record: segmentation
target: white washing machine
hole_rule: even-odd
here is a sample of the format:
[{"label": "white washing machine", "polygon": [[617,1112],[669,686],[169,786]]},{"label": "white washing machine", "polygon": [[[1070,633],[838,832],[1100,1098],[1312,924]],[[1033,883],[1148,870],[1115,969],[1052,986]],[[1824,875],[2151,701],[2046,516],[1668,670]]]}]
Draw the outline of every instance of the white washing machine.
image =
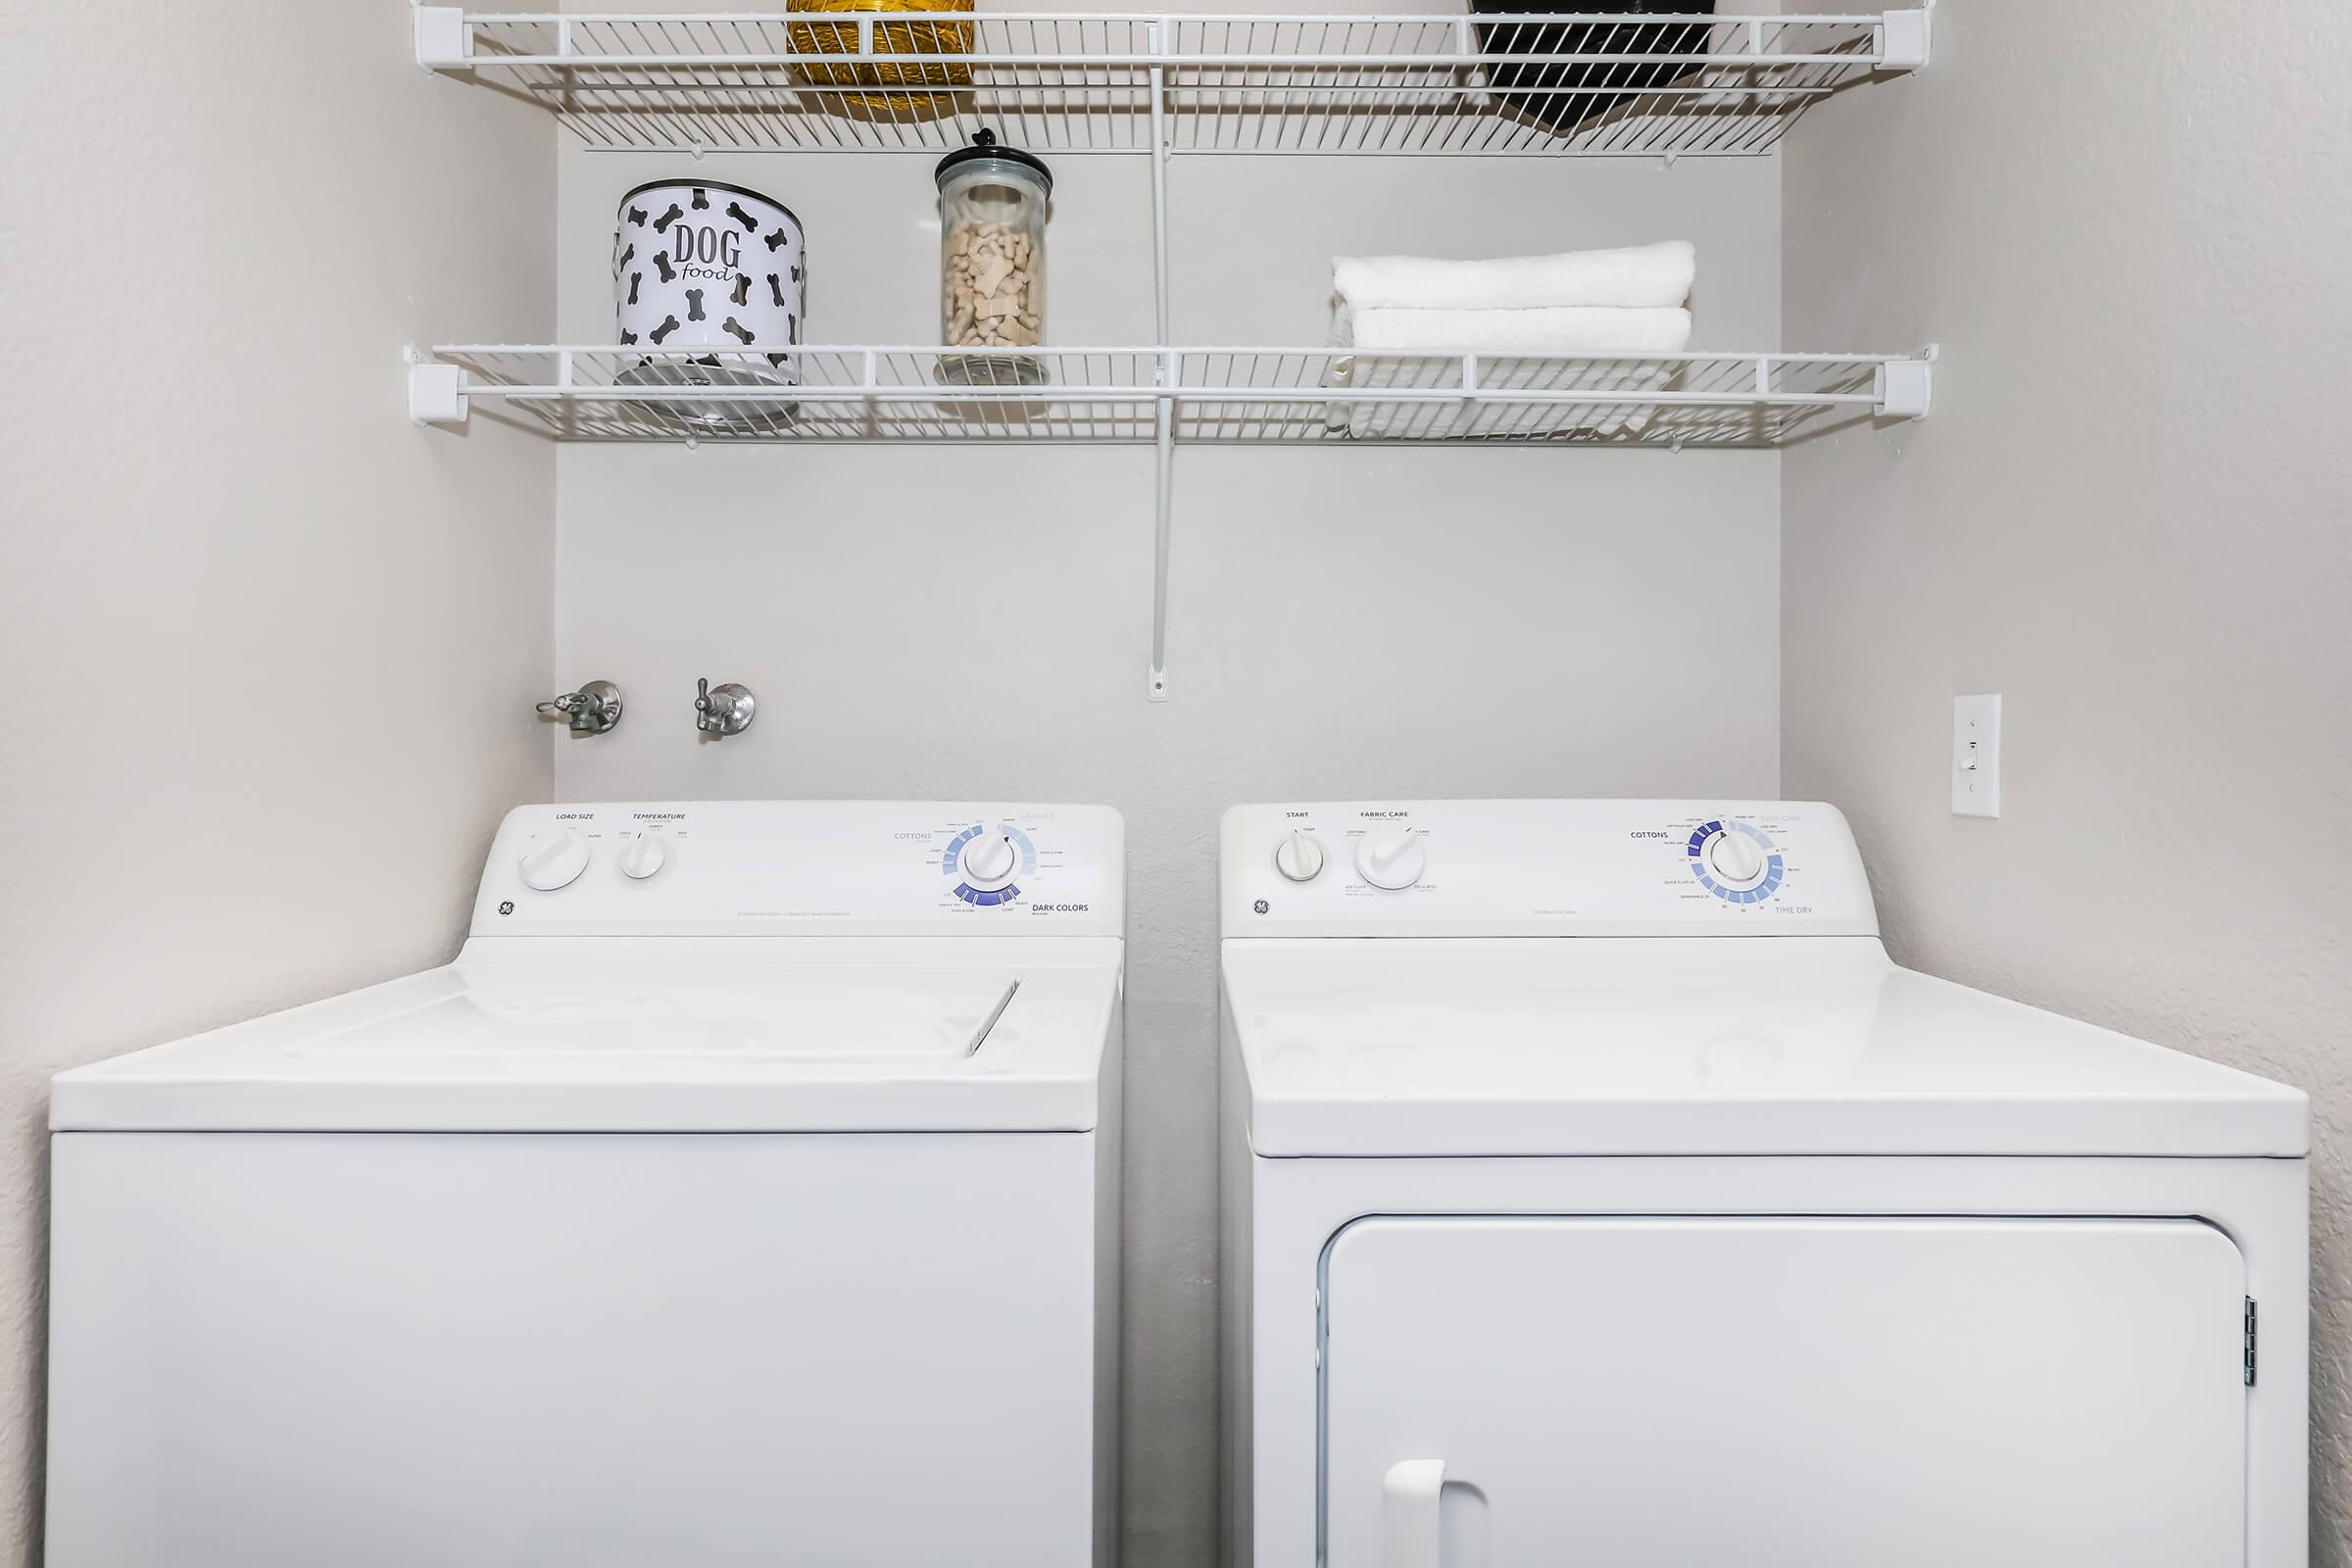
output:
[{"label": "white washing machine", "polygon": [[1273,1568],[1658,1568],[1736,1563],[1742,1568],[2301,1568],[2306,1547],[2307,1098],[2295,1090],[1892,965],[1846,822],[1825,805],[1587,801],[1245,806],[1223,821],[1221,877],[1227,1490],[1234,1561]]},{"label": "white washing machine", "polygon": [[54,1082],[47,1560],[55,1568],[476,1564],[1094,1565],[1112,1557],[1124,837],[1115,812],[1094,807],[733,803],[524,807],[496,835],[464,951],[449,966],[59,1076]]}]

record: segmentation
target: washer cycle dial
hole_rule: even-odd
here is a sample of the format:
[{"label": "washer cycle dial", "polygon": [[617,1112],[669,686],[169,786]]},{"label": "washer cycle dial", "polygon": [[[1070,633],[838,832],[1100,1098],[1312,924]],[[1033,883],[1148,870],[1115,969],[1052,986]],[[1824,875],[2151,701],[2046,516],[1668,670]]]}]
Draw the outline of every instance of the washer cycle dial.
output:
[{"label": "washer cycle dial", "polygon": [[984,834],[965,845],[959,856],[959,865],[966,883],[977,889],[995,891],[1010,883],[1018,869],[1019,856],[1009,837],[999,834]]},{"label": "washer cycle dial", "polygon": [[1694,877],[1709,893],[1726,902],[1740,905],[1763,903],[1775,894],[1785,878],[1784,858],[1766,834],[1747,822],[1726,819],[1701,824],[1689,836],[1686,858]]},{"label": "washer cycle dial", "polygon": [[942,872],[953,880],[953,895],[971,905],[986,906],[1012,904],[1022,892],[1015,880],[1036,870],[1036,850],[1027,836],[1017,827],[1003,822],[976,824],[959,832],[948,845],[942,857]]}]

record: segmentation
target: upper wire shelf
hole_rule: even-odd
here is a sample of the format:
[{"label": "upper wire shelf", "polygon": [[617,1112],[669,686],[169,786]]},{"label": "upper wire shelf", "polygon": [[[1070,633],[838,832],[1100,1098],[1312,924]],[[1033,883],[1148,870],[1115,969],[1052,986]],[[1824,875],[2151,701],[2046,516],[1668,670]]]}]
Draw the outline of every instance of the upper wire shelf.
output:
[{"label": "upper wire shelf", "polygon": [[1631,446],[1769,447],[1853,420],[1918,418],[1929,414],[1933,350],[1914,355],[1697,354],[1613,358],[1283,348],[1095,348],[801,347],[787,355],[600,346],[464,345],[440,347],[411,370],[411,414],[420,422],[463,423],[476,399],[500,404],[520,421],[563,439],[601,441],[968,442],[1151,443],[1164,409],[1172,440],[1191,443],[1561,443]]},{"label": "upper wire shelf", "polygon": [[1037,152],[1151,153],[1156,106],[1167,150],[1176,153],[1700,157],[1764,154],[1809,104],[1854,83],[1926,64],[1930,27],[1925,7],[1856,16],[1629,17],[1625,14],[1316,16],[960,13],[512,14],[424,5],[416,11],[417,59],[430,70],[469,74],[543,104],[590,149],[941,151],[965,144],[980,126]]}]

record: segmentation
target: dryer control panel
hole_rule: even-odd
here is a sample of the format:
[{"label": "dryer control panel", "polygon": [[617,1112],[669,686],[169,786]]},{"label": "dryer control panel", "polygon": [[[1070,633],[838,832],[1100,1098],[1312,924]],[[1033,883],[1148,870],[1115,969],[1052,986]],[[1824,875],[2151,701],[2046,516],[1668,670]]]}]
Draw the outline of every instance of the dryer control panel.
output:
[{"label": "dryer control panel", "polygon": [[952,803],[713,802],[554,805],[517,808],[502,824],[486,863],[470,930],[475,935],[978,934],[1122,935],[1124,905],[1124,827],[1108,807]]},{"label": "dryer control panel", "polygon": [[1875,910],[1855,842],[1841,811],[1821,803],[1585,800],[1323,803],[1237,807],[1223,818],[1219,906],[1223,936],[1876,935]]}]

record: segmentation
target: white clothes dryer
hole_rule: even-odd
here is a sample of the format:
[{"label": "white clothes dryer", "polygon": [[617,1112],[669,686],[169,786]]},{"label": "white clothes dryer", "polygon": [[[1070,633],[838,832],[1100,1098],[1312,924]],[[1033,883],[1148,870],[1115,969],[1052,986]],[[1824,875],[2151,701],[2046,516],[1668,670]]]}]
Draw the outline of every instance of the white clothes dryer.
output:
[{"label": "white clothes dryer", "polygon": [[1895,966],[1883,949],[1857,846],[1836,808],[1807,803],[1387,802],[1236,808],[1222,827],[1223,1266],[1229,1532],[1234,1562],[1263,1568],[1685,1568],[2301,1567],[2306,1543],[2307,1102],[2297,1090]]}]

